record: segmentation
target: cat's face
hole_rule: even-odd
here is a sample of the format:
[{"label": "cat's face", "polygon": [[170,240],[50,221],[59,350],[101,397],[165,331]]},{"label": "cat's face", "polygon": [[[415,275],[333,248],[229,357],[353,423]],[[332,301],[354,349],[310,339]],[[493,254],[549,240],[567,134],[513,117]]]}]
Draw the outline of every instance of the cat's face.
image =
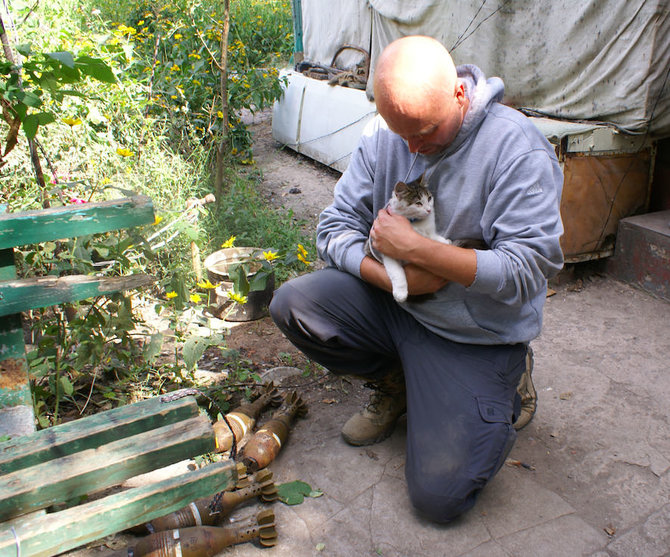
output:
[{"label": "cat's face", "polygon": [[396,183],[389,205],[393,212],[412,220],[420,220],[426,218],[433,211],[433,196],[427,188],[422,182],[422,177],[408,184],[401,182]]}]

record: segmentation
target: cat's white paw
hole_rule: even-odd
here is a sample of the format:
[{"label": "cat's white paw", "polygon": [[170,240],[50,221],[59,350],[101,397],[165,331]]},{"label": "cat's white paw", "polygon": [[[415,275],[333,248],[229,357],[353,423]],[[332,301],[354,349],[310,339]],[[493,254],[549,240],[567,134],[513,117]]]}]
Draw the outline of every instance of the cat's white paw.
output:
[{"label": "cat's white paw", "polygon": [[407,288],[403,288],[401,287],[399,288],[394,288],[393,292],[393,296],[396,301],[400,303],[404,302],[407,300],[408,294]]}]

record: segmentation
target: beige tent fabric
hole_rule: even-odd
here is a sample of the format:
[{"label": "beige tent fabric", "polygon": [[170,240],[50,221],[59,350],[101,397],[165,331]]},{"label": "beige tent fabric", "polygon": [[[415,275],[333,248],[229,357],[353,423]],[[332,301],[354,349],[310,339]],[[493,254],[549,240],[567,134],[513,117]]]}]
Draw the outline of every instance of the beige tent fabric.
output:
[{"label": "beige tent fabric", "polygon": [[471,63],[478,66],[489,76],[500,76],[506,84],[506,103],[560,119],[602,121],[611,123],[628,133],[646,133],[649,120],[653,118],[650,129],[652,137],[670,137],[670,9],[668,0],[367,0],[302,0],[305,59],[328,65],[340,44],[353,44],[370,50],[373,70],[375,60],[385,45],[399,36],[422,34],[436,37],[451,51],[456,63]]}]

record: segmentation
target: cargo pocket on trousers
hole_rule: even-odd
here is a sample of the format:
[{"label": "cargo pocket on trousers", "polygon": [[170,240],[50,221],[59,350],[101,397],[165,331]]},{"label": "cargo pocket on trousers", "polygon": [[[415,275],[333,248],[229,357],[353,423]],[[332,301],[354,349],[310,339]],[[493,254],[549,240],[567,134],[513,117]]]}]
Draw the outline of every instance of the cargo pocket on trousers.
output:
[{"label": "cargo pocket on trousers", "polygon": [[492,424],[500,424],[497,428],[498,434],[503,438],[494,440],[499,447],[498,451],[492,454],[493,462],[491,462],[492,470],[489,479],[493,477],[501,468],[510,452],[516,438],[516,432],[512,426],[511,420],[512,410],[512,403],[507,404],[492,398],[484,397],[476,397],[477,402],[480,415],[483,421]]}]

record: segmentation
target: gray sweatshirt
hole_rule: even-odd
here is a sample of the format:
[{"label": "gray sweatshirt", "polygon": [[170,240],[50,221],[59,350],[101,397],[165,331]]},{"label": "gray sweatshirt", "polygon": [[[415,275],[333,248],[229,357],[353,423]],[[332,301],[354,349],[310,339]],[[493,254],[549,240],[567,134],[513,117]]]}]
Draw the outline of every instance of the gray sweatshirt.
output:
[{"label": "gray sweatshirt", "polygon": [[[426,170],[430,189],[434,196],[437,232],[448,239],[483,239],[488,249],[476,250],[477,262],[476,278],[468,288],[452,281],[432,296],[413,302],[411,297],[401,306],[434,333],[453,341],[476,344],[509,344],[530,341],[540,333],[548,279],[562,268],[564,258],[558,241],[563,231],[559,210],[563,176],[553,148],[537,128],[522,113],[501,104],[504,88],[501,79],[485,77],[478,67],[467,65],[457,67],[459,77],[464,83],[470,104],[461,129],[452,144],[442,153],[429,156],[419,155],[407,180],[413,180]],[[317,247],[321,258],[328,264],[359,277],[364,245],[377,212],[385,206],[397,181],[405,179],[414,157],[401,137],[390,131],[381,117],[377,116],[365,129],[348,167],[336,185],[333,203],[322,212],[317,231]]]}]

